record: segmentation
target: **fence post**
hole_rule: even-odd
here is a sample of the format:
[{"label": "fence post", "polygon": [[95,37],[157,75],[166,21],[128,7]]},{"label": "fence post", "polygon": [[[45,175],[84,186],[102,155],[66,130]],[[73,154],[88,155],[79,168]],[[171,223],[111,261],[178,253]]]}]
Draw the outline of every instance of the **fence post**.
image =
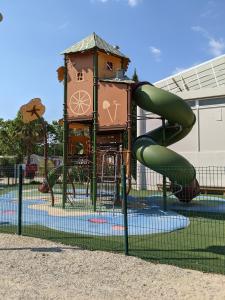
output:
[{"label": "fence post", "polygon": [[124,251],[125,255],[129,255],[129,249],[128,232],[128,226],[127,209],[127,202],[126,185],[126,167],[123,163],[122,168],[121,176],[122,178],[122,206],[123,210],[124,224]]},{"label": "fence post", "polygon": [[[166,181],[166,177],[167,176],[163,175],[163,207],[164,211],[167,211],[167,192]],[[165,146],[166,136],[166,127],[165,120],[166,119],[162,118],[162,122],[163,134],[162,140],[163,144],[163,146]],[[164,169],[164,166],[163,167]]]},{"label": "fence post", "polygon": [[18,199],[18,221],[17,234],[20,235],[22,234],[22,195],[23,179],[23,172],[22,165],[19,165],[19,182]]}]

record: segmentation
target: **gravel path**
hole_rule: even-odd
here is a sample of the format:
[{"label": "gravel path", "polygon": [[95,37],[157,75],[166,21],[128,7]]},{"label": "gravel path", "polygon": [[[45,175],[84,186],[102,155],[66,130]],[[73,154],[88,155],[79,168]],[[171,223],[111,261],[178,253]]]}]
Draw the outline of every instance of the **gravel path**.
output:
[{"label": "gravel path", "polygon": [[134,257],[126,257],[122,255],[96,251],[87,251],[42,240],[26,237],[20,237],[13,235],[0,234],[0,299],[80,299],[158,299],[205,299],[225,299],[225,276],[211,274],[207,274],[196,271],[186,270],[171,266],[163,265],[156,265]]}]

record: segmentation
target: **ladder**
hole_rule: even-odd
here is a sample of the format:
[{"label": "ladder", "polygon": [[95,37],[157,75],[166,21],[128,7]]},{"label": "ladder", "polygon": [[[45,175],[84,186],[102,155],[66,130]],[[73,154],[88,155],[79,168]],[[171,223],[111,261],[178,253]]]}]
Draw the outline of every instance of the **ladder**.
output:
[{"label": "ladder", "polygon": [[121,161],[121,154],[119,151],[111,150],[105,150],[102,155],[100,180],[99,195],[100,204],[108,204],[108,203],[112,204],[113,208],[113,213],[114,211],[115,205],[118,200],[119,196],[119,174],[120,170],[119,165]]}]

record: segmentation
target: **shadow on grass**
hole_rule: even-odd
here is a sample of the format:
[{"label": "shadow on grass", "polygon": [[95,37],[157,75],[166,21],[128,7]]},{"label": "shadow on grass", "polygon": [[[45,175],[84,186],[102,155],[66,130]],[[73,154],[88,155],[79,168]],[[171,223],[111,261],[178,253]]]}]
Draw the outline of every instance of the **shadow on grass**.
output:
[{"label": "shadow on grass", "polygon": [[54,252],[57,253],[61,252],[65,250],[83,250],[82,248],[76,247],[3,247],[5,248],[0,248],[0,251],[18,251],[29,250],[33,252],[37,252],[54,253]]},{"label": "shadow on grass", "polygon": [[[207,212],[190,211],[182,210],[178,209],[176,210],[172,209],[178,213],[184,215],[182,216],[190,217],[196,219],[194,218],[199,218],[212,220],[216,220],[225,221],[225,213]],[[201,219],[198,221],[202,221]]]},{"label": "shadow on grass", "polygon": [[148,253],[155,252],[159,253],[162,252],[170,253],[179,252],[185,252],[192,253],[190,252],[199,253],[199,252],[206,253],[211,253],[215,254],[224,255],[225,257],[225,246],[211,246],[204,248],[186,249],[180,249],[176,248],[172,249],[165,249],[151,248],[141,249],[135,248],[131,248],[130,251],[139,252],[150,252]]}]

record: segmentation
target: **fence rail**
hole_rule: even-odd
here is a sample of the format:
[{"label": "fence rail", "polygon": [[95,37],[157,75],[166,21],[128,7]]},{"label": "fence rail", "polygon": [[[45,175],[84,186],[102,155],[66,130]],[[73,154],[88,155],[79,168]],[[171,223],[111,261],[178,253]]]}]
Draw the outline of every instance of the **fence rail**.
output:
[{"label": "fence rail", "polygon": [[[96,211],[93,210],[90,163],[90,168],[67,168],[71,171],[68,177],[65,208],[62,208],[62,174],[58,172],[52,185],[52,189],[55,200],[52,207],[51,192],[43,193],[38,190],[44,179],[43,174],[36,173],[30,178],[18,167],[0,167],[0,232],[15,233],[57,241],[66,244],[79,246],[88,249],[97,250],[114,251],[136,256],[155,262],[178,265],[177,266],[225,274],[225,198],[224,194],[225,180],[225,167],[212,167],[196,168],[196,176],[199,182],[201,193],[189,203],[180,202],[172,192],[170,183],[167,179],[166,198],[163,197],[162,184],[162,176],[148,169],[136,167],[136,178],[133,178],[130,193],[126,195],[126,174],[124,166],[115,180],[106,180],[99,171],[97,183],[97,196]],[[110,175],[114,174],[112,168],[108,168]],[[175,167],[173,171],[178,171]]]}]

